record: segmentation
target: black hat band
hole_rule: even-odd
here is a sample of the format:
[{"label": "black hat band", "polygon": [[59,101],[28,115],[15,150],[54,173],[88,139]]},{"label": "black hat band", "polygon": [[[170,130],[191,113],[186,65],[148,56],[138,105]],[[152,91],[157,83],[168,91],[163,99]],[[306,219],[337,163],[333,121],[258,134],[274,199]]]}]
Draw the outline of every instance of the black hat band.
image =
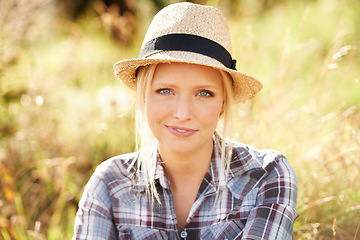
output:
[{"label": "black hat band", "polygon": [[212,58],[217,60],[223,64],[228,68],[236,70],[236,60],[232,59],[231,55],[224,47],[217,43],[209,39],[200,36],[188,34],[167,34],[151,40],[144,45],[141,49],[139,57],[144,58],[152,54],[163,51],[185,51],[192,52],[204,55]]}]

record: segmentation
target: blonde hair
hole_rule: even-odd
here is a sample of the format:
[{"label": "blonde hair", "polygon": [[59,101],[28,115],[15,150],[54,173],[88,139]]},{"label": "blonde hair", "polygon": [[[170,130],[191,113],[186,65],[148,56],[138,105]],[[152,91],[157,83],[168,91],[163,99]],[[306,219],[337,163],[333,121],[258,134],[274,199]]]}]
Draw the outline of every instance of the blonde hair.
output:
[{"label": "blonde hair", "polygon": [[[153,135],[148,124],[147,117],[146,100],[151,90],[152,81],[157,64],[154,64],[142,67],[138,70],[136,92],[137,90],[136,109],[135,121],[136,123],[136,148],[140,152],[137,161],[137,174],[138,180],[144,181],[146,187],[146,192],[151,202],[153,203],[155,198],[159,204],[161,204],[158,192],[157,192],[154,179],[156,167],[157,154],[157,150],[154,146],[156,145],[157,141]],[[221,160],[219,176],[219,187],[217,190],[217,196],[219,196],[220,191],[226,184],[232,153],[232,145],[229,139],[231,137],[232,127],[232,120],[233,90],[232,79],[229,74],[223,71],[219,71],[223,79],[224,93],[224,108],[221,114],[222,124],[218,124],[218,131],[221,127],[222,140],[221,145]]]}]

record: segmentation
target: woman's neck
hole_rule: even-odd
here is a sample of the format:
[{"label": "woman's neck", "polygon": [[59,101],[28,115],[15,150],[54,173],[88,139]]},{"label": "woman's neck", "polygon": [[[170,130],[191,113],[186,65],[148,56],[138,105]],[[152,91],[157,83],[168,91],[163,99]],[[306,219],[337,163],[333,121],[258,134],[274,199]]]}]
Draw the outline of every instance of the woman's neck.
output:
[{"label": "woman's neck", "polygon": [[173,188],[177,188],[180,184],[184,186],[188,184],[195,183],[201,183],[204,176],[210,165],[213,148],[213,143],[211,142],[206,148],[200,149],[195,152],[187,153],[176,153],[168,151],[160,148],[160,155],[165,169],[165,173]]}]

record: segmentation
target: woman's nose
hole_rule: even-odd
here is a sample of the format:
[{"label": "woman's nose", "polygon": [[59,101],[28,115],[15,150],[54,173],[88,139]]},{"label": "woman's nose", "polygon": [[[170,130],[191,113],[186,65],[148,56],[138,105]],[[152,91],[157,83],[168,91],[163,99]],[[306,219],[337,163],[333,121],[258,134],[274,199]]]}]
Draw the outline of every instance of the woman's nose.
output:
[{"label": "woman's nose", "polygon": [[177,101],[173,114],[174,117],[180,120],[187,120],[192,118],[192,104],[190,99],[184,98],[179,98]]}]

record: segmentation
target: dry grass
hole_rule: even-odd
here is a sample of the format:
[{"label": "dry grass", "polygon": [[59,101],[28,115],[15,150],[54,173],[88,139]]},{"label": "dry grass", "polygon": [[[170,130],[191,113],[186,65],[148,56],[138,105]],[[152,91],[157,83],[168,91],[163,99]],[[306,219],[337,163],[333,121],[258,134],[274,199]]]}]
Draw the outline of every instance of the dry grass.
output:
[{"label": "dry grass", "polygon": [[[4,5],[13,1],[0,1],[0,185],[0,239],[69,239],[72,235],[73,221],[82,189],[95,167],[105,158],[134,150],[134,137],[131,107],[133,98],[130,92],[120,86],[112,74],[112,64],[117,60],[136,56],[141,38],[141,31],[133,47],[118,45],[109,39],[100,18],[91,15],[75,24],[55,15],[55,6],[46,0],[26,1],[16,1],[27,6],[28,12],[13,5]],[[360,213],[360,150],[360,61],[358,40],[360,36],[359,2],[354,0],[321,0],[317,1],[288,1],[265,11],[247,1],[237,9],[235,4],[229,19],[234,48],[234,54],[238,61],[238,69],[254,75],[264,83],[264,88],[254,100],[235,108],[235,138],[258,148],[274,148],[285,153],[296,172],[299,184],[298,209],[300,215],[295,224],[295,239],[359,239]],[[222,1],[208,1],[215,4]]]}]

